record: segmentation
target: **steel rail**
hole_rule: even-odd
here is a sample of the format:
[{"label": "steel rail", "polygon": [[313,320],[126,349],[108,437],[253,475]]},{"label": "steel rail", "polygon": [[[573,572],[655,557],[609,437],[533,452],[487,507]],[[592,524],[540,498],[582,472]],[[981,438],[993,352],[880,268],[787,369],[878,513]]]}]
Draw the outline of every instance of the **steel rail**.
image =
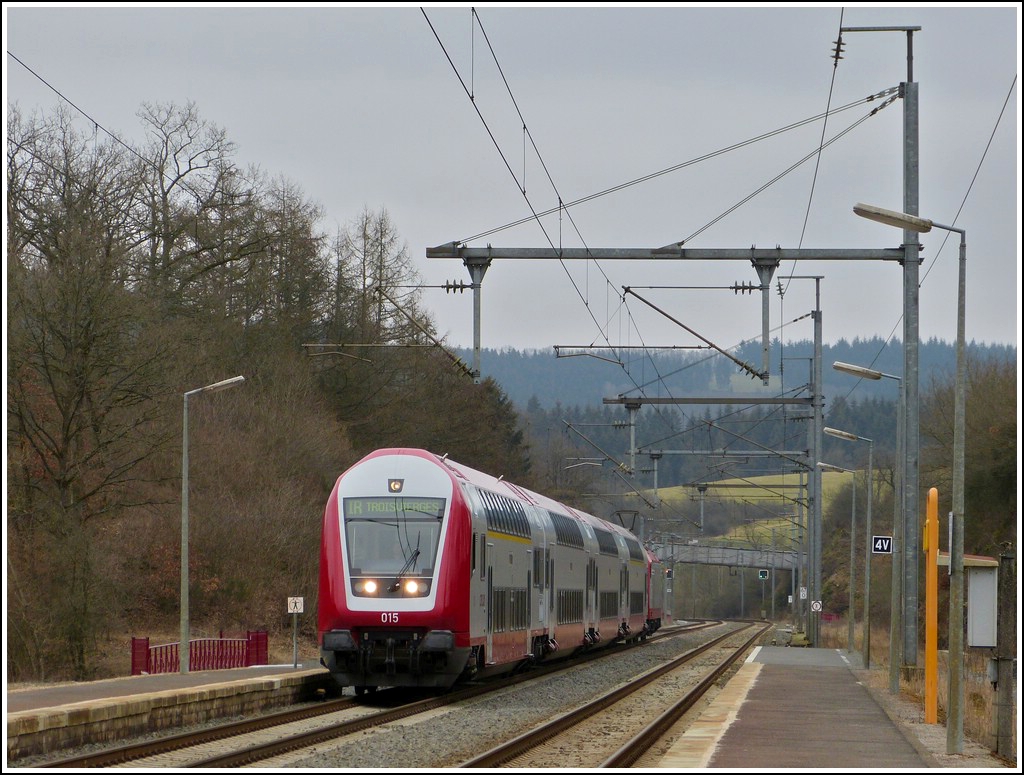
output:
[{"label": "steel rail", "polygon": [[[742,630],[734,630],[692,649],[675,659],[639,678],[573,711],[569,712],[538,728],[517,737],[461,764],[461,768],[494,768],[506,763],[549,740],[626,697],[719,644]],[[763,633],[766,628],[760,628],[754,638]]]}]

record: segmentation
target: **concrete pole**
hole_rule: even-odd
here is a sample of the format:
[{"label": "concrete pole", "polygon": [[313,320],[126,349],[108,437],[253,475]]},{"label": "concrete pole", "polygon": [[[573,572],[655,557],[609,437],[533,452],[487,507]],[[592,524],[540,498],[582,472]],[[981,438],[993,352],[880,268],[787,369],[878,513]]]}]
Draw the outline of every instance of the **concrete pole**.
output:
[{"label": "concrete pole", "polygon": [[890,619],[889,648],[889,693],[897,696],[900,691],[900,667],[902,663],[902,583],[904,575],[902,566],[903,526],[905,522],[903,509],[905,501],[904,490],[904,472],[905,468],[904,441],[905,406],[903,380],[899,379],[898,415],[897,420],[897,458],[894,475],[896,485],[893,495],[893,536],[891,562]]},{"label": "concrete pole", "polygon": [[950,556],[949,639],[949,670],[947,720],[947,754],[960,754],[963,750],[964,699],[964,579],[965,455],[965,402],[966,380],[965,325],[965,292],[966,250],[965,231],[937,225],[960,233],[958,308],[958,330],[957,334],[954,424],[954,442]]},{"label": "concrete pole", "polygon": [[185,392],[183,401],[182,493],[181,533],[180,607],[179,671],[183,674],[189,673],[190,640],[189,623],[189,507],[188,498],[189,488],[188,483],[189,461],[188,418],[189,392]]},{"label": "concrete pole", "polygon": [[[919,247],[917,234],[914,230],[904,229],[904,380],[906,417],[905,422],[905,447],[906,453],[903,568],[903,624],[904,630],[903,665],[916,667],[918,659],[919,558],[920,550],[919,479],[920,446],[919,401]],[[918,152],[919,121],[918,110],[918,84],[912,81],[912,32],[908,32],[908,81],[904,85],[904,213],[919,215]]]},{"label": "concrete pole", "polygon": [[848,654],[854,654],[855,607],[855,546],[856,524],[856,471],[851,471],[852,476],[851,489],[850,550],[850,568],[848,614]]},{"label": "concrete pole", "polygon": [[929,490],[927,502],[927,514],[925,531],[926,571],[926,585],[925,646],[924,654],[925,662],[925,692],[924,709],[925,723],[938,724],[937,711],[938,677],[937,672],[937,622],[938,614],[937,565],[938,543],[938,490],[934,487]]},{"label": "concrete pole", "polygon": [[1008,552],[1000,555],[997,582],[997,612],[996,682],[996,753],[1009,761],[1016,761],[1014,717],[1016,707],[1017,607],[1017,575],[1015,554]]},{"label": "concrete pole", "polygon": [[[811,518],[813,525],[813,589],[811,600],[820,602],[822,591],[821,560],[822,552],[822,502],[821,469],[817,464],[821,459],[823,419],[822,370],[822,312],[820,306],[820,278],[815,278],[816,297],[814,315],[814,349],[812,389],[812,410],[813,420],[811,454],[811,483],[813,513]],[[811,644],[815,647],[819,646],[818,624],[820,619],[820,613],[812,613],[810,617],[812,632]]]},{"label": "concrete pole", "polygon": [[865,669],[870,669],[870,644],[871,628],[870,605],[871,567],[873,554],[872,537],[872,505],[874,490],[873,481],[873,441],[869,441],[868,478],[868,495],[866,513],[865,542],[865,564],[863,630],[863,665]]},{"label": "concrete pole", "polygon": [[481,290],[483,278],[491,263],[491,259],[465,258],[464,264],[470,273],[472,282],[474,310],[474,342],[473,375],[474,383],[478,385],[481,381]]}]

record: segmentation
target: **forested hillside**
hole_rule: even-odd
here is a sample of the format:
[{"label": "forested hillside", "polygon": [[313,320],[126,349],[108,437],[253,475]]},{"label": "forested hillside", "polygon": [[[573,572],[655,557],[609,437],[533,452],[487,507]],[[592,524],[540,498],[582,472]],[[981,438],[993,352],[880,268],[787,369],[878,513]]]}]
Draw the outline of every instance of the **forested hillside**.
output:
[{"label": "forested hillside", "polygon": [[[767,386],[743,373],[730,360],[704,352],[664,351],[641,355],[631,352],[618,353],[600,349],[573,352],[546,350],[483,349],[481,355],[482,373],[495,379],[519,408],[524,407],[534,397],[544,409],[559,405],[573,407],[601,406],[603,399],[618,396],[742,396],[777,395],[809,383],[809,363],[813,353],[813,341],[780,342],[777,338],[771,343],[771,383]],[[856,386],[855,400],[879,399],[892,400],[898,395],[895,381],[857,380],[830,368],[835,361],[861,365],[896,376],[903,373],[902,342],[873,338],[824,344],[822,350],[823,368],[822,373],[826,410],[834,401],[849,394]],[[955,344],[933,339],[919,344],[919,369],[922,386],[932,378],[955,373]],[[1017,358],[1015,346],[972,342],[967,344],[970,357],[979,361]],[[761,363],[760,340],[729,350],[738,359],[748,363]],[[472,362],[472,350],[458,348],[457,353],[467,362]]]},{"label": "forested hillside", "polygon": [[194,636],[284,625],[287,596],[306,597],[305,632],[315,630],[319,528],[328,492],[341,471],[372,449],[389,445],[422,446],[522,480],[528,476],[529,458],[512,405],[492,380],[476,386],[432,341],[433,324],[421,308],[407,248],[385,210],[352,214],[347,227],[328,233],[323,212],[294,182],[239,165],[226,132],[204,120],[194,106],[146,105],[138,112],[147,143],[136,149],[90,131],[81,135],[67,113],[27,117],[12,108],[8,119],[7,343],[8,365],[6,654],[10,680],[92,677],[108,638],[118,637],[127,660],[127,635],[177,631],[182,507],[183,394],[238,375],[246,379],[230,390],[192,395],[188,407],[191,615]]}]

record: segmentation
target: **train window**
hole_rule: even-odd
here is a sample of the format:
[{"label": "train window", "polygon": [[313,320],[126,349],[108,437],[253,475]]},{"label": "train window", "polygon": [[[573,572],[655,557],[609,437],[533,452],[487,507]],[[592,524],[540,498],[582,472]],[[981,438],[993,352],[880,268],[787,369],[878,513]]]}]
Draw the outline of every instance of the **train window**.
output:
[{"label": "train window", "polygon": [[612,591],[599,592],[599,619],[617,618],[618,614],[618,608],[619,598],[616,592]]},{"label": "train window", "polygon": [[629,552],[630,559],[641,561],[645,560],[640,544],[635,539],[629,538],[625,539]]},{"label": "train window", "polygon": [[480,537],[480,578],[481,580],[485,578],[486,561],[486,534],[482,534]]},{"label": "train window", "polygon": [[446,501],[442,498],[413,498],[404,497],[389,497],[343,498],[343,508],[347,550],[350,567],[364,573],[404,573],[423,574],[426,568],[435,566],[441,529],[440,519],[444,516]]},{"label": "train window", "polygon": [[497,588],[493,590],[493,603],[492,607],[493,611],[493,632],[502,632],[506,630],[506,626],[508,611],[508,589]]},{"label": "train window", "polygon": [[511,532],[509,516],[504,504],[501,499],[497,499],[498,519],[501,531],[507,534]]},{"label": "train window", "polygon": [[477,534],[473,533],[471,545],[471,574],[476,571],[477,565]]},{"label": "train window", "polygon": [[493,531],[525,538],[530,538],[532,533],[530,524],[523,505],[517,501],[502,495],[483,490],[478,490],[484,505],[484,511],[489,529]]},{"label": "train window", "polygon": [[484,505],[484,511],[487,523],[488,529],[495,529],[497,528],[495,512],[491,498],[490,493],[486,491],[480,491],[480,495]]},{"label": "train window", "polygon": [[583,621],[584,599],[584,594],[583,590],[578,589],[574,590],[559,590],[557,600],[556,620],[558,624],[574,623]]},{"label": "train window", "polygon": [[645,609],[644,604],[644,594],[641,592],[632,592],[630,595],[630,615],[643,614]]},{"label": "train window", "polygon": [[556,531],[556,542],[560,545],[568,546],[579,549],[584,549],[584,544],[582,534],[578,523],[574,520],[564,515],[553,512],[549,512]]},{"label": "train window", "polygon": [[613,534],[605,529],[595,528],[595,532],[599,547],[600,554],[614,556],[618,556],[618,549]]}]

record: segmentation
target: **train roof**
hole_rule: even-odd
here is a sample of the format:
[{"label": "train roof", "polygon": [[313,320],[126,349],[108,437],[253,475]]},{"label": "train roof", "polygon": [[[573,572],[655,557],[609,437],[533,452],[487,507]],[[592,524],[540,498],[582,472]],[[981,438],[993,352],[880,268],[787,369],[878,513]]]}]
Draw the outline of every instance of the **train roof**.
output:
[{"label": "train roof", "polygon": [[461,480],[493,492],[498,492],[547,510],[561,513],[602,529],[609,529],[626,537],[637,538],[632,532],[625,527],[572,507],[541,494],[506,480],[501,476],[496,477],[448,458],[447,454],[441,455],[417,448],[382,448],[369,454],[362,460],[389,455],[406,455],[423,458],[433,461],[446,468],[452,475],[455,480]]}]

